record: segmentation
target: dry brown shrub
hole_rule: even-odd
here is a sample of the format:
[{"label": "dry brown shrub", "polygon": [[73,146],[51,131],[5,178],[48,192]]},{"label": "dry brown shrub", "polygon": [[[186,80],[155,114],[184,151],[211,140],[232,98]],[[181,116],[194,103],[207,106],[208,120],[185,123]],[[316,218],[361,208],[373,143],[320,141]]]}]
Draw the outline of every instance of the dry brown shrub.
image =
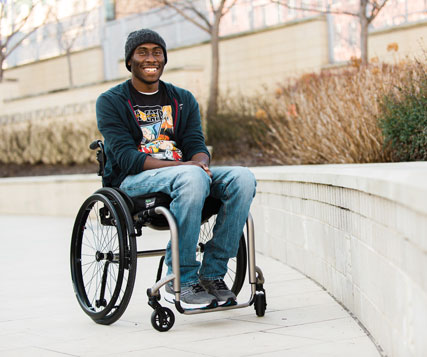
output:
[{"label": "dry brown shrub", "polygon": [[336,71],[305,75],[292,83],[287,83],[274,91],[271,95],[263,99],[255,99],[257,106],[254,110],[257,114],[255,118],[267,127],[267,138],[260,138],[259,143],[262,150],[280,164],[362,163],[390,161],[390,152],[384,148],[382,132],[377,124],[381,109],[380,103],[385,94],[393,87],[400,84],[412,64],[407,62],[399,65],[371,64],[367,67],[355,65]]}]

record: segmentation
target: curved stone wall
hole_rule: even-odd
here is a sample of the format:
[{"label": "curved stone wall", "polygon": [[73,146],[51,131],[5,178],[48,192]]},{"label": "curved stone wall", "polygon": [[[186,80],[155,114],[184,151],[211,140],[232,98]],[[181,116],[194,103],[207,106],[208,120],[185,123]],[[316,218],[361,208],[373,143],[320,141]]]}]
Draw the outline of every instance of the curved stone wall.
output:
[{"label": "curved stone wall", "polygon": [[296,268],[320,284],[348,309],[366,328],[387,356],[427,356],[427,163],[415,163],[347,165],[285,166],[253,169],[258,181],[257,195],[252,208],[255,224],[257,250]]},{"label": "curved stone wall", "polygon": [[[364,325],[387,356],[427,356],[427,162],[392,164],[289,166],[252,168],[258,180],[257,194],[252,209],[255,225],[257,250],[296,268],[320,284],[348,309]],[[0,179],[0,214],[39,215],[58,215],[75,216],[82,202],[101,185],[100,178],[94,175],[82,175]]]}]

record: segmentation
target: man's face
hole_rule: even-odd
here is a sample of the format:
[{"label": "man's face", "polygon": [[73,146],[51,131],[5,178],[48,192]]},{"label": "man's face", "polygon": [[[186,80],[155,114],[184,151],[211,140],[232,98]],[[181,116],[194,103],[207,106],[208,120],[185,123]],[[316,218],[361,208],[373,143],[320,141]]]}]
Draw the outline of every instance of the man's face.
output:
[{"label": "man's face", "polygon": [[134,50],[133,54],[128,63],[131,67],[132,76],[143,83],[147,85],[151,85],[157,83],[162,75],[165,64],[165,60],[163,50],[159,45],[151,43],[145,43],[140,45]]}]

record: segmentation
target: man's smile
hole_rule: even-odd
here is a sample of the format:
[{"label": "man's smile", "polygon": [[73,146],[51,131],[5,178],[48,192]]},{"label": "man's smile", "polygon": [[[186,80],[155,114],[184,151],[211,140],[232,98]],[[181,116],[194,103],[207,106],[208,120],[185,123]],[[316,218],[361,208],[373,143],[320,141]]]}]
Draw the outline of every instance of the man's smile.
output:
[{"label": "man's smile", "polygon": [[150,74],[154,74],[158,72],[158,67],[143,67],[143,71]]}]

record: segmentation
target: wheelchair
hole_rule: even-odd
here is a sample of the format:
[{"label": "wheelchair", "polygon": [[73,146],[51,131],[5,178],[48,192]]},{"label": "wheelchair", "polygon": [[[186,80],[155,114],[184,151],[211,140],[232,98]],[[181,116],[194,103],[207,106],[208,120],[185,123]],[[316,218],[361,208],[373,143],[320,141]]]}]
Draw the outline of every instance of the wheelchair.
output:
[{"label": "wheelchair", "polygon": [[[160,290],[166,283],[172,283],[175,294],[175,307],[178,312],[184,314],[195,314],[247,307],[253,305],[257,316],[264,316],[267,304],[265,291],[263,287],[264,277],[260,268],[255,265],[254,228],[250,213],[246,223],[246,235],[244,230],[240,239],[237,256],[229,261],[227,274],[225,280],[237,297],[243,285],[247,270],[251,292],[248,302],[194,309],[183,308],[180,303],[180,271],[178,247],[179,242],[178,231],[175,219],[169,209],[171,199],[168,195],[158,192],[147,195],[131,197],[118,188],[102,187],[85,200],[79,210],[74,223],[71,240],[70,259],[72,282],[77,301],[84,312],[98,324],[108,325],[114,323],[123,315],[130,301],[134,286],[137,266],[137,258],[152,257],[160,257],[155,284],[147,289],[148,303],[153,309],[151,320],[152,326],[159,331],[167,331],[174,325],[175,317],[172,310],[160,304],[161,297]],[[138,251],[136,237],[142,236],[142,227],[149,227],[156,230],[169,230],[172,256],[172,273],[162,277],[166,248]],[[204,205],[199,239],[197,249],[197,259],[202,260],[204,248],[207,241],[212,238],[212,231],[221,202],[209,196]],[[96,155],[99,165],[98,176],[103,175],[106,158],[102,140],[96,140],[90,144],[90,149],[97,150]]]}]

